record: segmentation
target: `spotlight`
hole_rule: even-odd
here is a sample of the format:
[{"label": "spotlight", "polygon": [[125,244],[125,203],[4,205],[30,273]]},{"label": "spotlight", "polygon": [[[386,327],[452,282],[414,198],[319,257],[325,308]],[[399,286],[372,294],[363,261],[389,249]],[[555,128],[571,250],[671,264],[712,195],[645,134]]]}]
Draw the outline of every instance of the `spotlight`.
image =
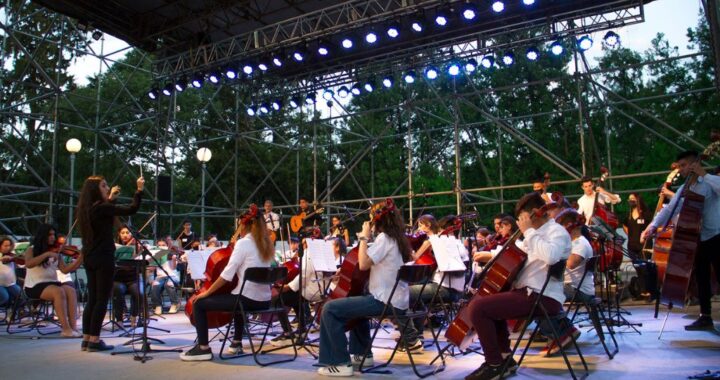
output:
[{"label": "spotlight", "polygon": [[305,56],[304,52],[301,50],[299,49],[294,52],[293,53],[293,59],[297,62],[301,62],[304,60]]},{"label": "spotlight", "polygon": [[331,108],[333,106],[333,102],[332,100],[328,100],[326,103],[326,107]]},{"label": "spotlight", "polygon": [[169,96],[172,95],[173,85],[169,83],[163,87],[162,92],[165,96]]},{"label": "spotlight", "polygon": [[270,106],[266,103],[262,103],[259,107],[259,111],[264,114],[268,114],[270,109]]},{"label": "spotlight", "polygon": [[271,106],[273,110],[278,111],[282,108],[282,101],[278,99],[271,101]]},{"label": "spotlight", "polygon": [[493,67],[495,60],[493,56],[491,55],[485,55],[481,60],[481,64],[485,69],[489,69]]},{"label": "spotlight", "polygon": [[526,58],[531,61],[536,61],[539,57],[539,53],[538,49],[534,47],[531,47],[526,50]]},{"label": "spotlight", "polygon": [[503,1],[494,1],[492,5],[492,9],[495,13],[499,13],[505,10],[505,5]]},{"label": "spotlight", "polygon": [[298,108],[301,104],[301,99],[297,96],[293,96],[290,100],[289,104],[294,108]]},{"label": "spotlight", "polygon": [[209,79],[211,83],[215,84],[219,83],[220,79],[220,75],[217,71],[213,71],[208,75],[208,79]]},{"label": "spotlight", "polygon": [[264,72],[268,70],[269,70],[269,64],[267,63],[267,59],[263,59],[259,61],[257,66],[259,70],[263,71]]},{"label": "spotlight", "polygon": [[414,83],[416,79],[416,75],[415,71],[411,70],[412,71],[408,71],[404,76],[404,81],[409,84],[410,84]]},{"label": "spotlight", "polygon": [[386,88],[390,88],[393,86],[394,82],[394,78],[390,75],[389,75],[385,77],[384,77],[382,81],[383,86]]},{"label": "spotlight", "polygon": [[364,90],[369,93],[373,92],[375,86],[374,85],[373,80],[368,80],[363,86]]},{"label": "spotlight", "polygon": [[438,9],[436,12],[435,19],[435,23],[439,26],[443,27],[447,26],[449,20],[449,16],[447,10],[443,9]]},{"label": "spotlight", "polygon": [[512,53],[506,53],[502,58],[503,64],[507,66],[508,66],[512,65],[515,61],[514,54]]},{"label": "spotlight", "polygon": [[353,42],[351,38],[350,37],[346,37],[342,40],[341,45],[346,49],[351,49],[353,46]]},{"label": "spotlight", "polygon": [[253,106],[249,106],[246,111],[249,116],[256,116],[256,112],[257,112],[255,107]]},{"label": "spotlight", "polygon": [[422,33],[424,29],[424,25],[422,20],[419,18],[415,18],[410,21],[411,29],[416,33]]},{"label": "spotlight", "polygon": [[614,47],[618,45],[620,41],[620,39],[619,35],[612,31],[608,31],[605,35],[604,37],[604,41],[606,45],[610,47]]},{"label": "spotlight", "polygon": [[536,0],[522,0],[523,4],[527,6],[530,6],[535,4]]},{"label": "spotlight", "polygon": [[324,99],[327,101],[332,100],[334,95],[334,92],[330,89],[325,89],[322,95],[323,99]]},{"label": "spotlight", "polygon": [[281,67],[283,64],[282,59],[277,55],[276,55],[272,57],[272,63],[277,67]]},{"label": "spotlight", "polygon": [[192,78],[191,81],[191,85],[195,88],[201,88],[204,82],[204,78],[202,74],[200,73],[195,73]]},{"label": "spotlight", "polygon": [[465,4],[464,4],[461,11],[462,15],[465,20],[470,21],[474,20],[477,16],[477,8],[475,4],[471,3],[467,3]]},{"label": "spotlight", "polygon": [[347,87],[345,86],[341,86],[338,90],[338,96],[341,98],[345,98],[349,95],[349,91]]},{"label": "spotlight", "polygon": [[471,73],[477,70],[477,61],[473,58],[471,58],[467,60],[465,64],[465,70],[467,73]]},{"label": "spotlight", "polygon": [[326,56],[329,54],[330,50],[329,43],[328,45],[325,41],[321,41],[318,43],[318,47],[317,50],[318,54],[322,56]]},{"label": "spotlight", "polygon": [[185,79],[181,79],[177,81],[174,86],[176,90],[176,91],[181,92],[187,87],[187,82]]},{"label": "spotlight", "polygon": [[235,69],[229,66],[225,69],[224,75],[229,79],[234,79],[237,77],[237,73]]},{"label": "spotlight", "polygon": [[448,74],[452,76],[457,76],[460,72],[460,66],[457,62],[453,62],[448,65],[447,70]]},{"label": "spotlight", "polygon": [[433,80],[437,78],[438,76],[438,71],[436,67],[430,66],[425,71],[425,75],[427,79]]},{"label": "spotlight", "polygon": [[153,87],[147,94],[150,99],[155,100],[158,98],[159,94],[159,88],[158,90],[157,86],[153,86]]},{"label": "spotlight", "polygon": [[308,93],[305,99],[306,104],[311,105],[315,103],[315,93],[311,93],[313,92],[309,93]]},{"label": "spotlight", "polygon": [[96,41],[100,40],[102,38],[103,34],[101,31],[97,30],[95,30],[92,34],[92,38]]},{"label": "spotlight", "polygon": [[578,39],[577,44],[579,48],[581,51],[585,51],[591,48],[593,44],[593,42],[592,38],[586,35]]},{"label": "spotlight", "polygon": [[365,40],[368,44],[372,44],[376,43],[378,38],[376,33],[374,31],[370,31],[366,34],[365,39]]},{"label": "spotlight", "polygon": [[351,89],[351,93],[355,96],[357,96],[361,94],[361,87],[358,85],[360,84],[354,84]]},{"label": "spotlight", "polygon": [[551,44],[550,49],[551,53],[556,56],[563,54],[564,50],[564,48],[560,41],[556,41]]},{"label": "spotlight", "polygon": [[397,22],[391,22],[387,29],[386,34],[387,32],[388,37],[393,38],[393,39],[399,37],[400,31],[400,24]]},{"label": "spotlight", "polygon": [[245,64],[244,64],[242,69],[245,74],[249,76],[250,75],[253,73],[253,68],[251,64],[247,63]]}]

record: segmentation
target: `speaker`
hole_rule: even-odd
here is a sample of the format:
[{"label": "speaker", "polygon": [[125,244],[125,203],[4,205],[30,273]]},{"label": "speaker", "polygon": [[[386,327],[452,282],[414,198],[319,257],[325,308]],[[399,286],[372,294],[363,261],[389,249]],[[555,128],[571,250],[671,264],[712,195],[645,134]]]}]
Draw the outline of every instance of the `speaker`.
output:
[{"label": "speaker", "polygon": [[162,175],[157,176],[157,195],[158,201],[167,202],[171,202],[171,190],[172,184],[170,176]]}]

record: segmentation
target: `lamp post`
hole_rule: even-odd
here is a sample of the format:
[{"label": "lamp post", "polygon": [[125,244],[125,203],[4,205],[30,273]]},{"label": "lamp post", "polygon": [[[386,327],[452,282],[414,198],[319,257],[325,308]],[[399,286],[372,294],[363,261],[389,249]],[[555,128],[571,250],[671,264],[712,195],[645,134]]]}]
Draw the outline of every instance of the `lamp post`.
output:
[{"label": "lamp post", "polygon": [[202,211],[201,220],[201,239],[205,238],[205,175],[206,163],[212,158],[212,154],[209,148],[199,148],[196,155],[198,160],[201,162],[202,168],[201,172],[202,184],[201,213]]},{"label": "lamp post", "polygon": [[68,226],[69,232],[67,238],[68,244],[72,244],[72,229],[71,229],[73,222],[73,203],[74,181],[75,154],[81,150],[82,146],[81,142],[75,138],[70,138],[66,143],[66,149],[70,154],[70,184],[69,203]]}]

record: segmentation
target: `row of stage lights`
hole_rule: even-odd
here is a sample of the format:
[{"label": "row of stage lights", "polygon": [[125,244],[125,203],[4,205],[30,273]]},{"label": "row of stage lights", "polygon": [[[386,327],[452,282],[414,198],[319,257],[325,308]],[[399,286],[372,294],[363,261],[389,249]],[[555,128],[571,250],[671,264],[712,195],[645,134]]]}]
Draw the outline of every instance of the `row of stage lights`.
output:
[{"label": "row of stage lights", "polygon": [[[302,64],[310,59],[319,59],[343,52],[351,52],[360,45],[360,36],[353,34],[338,37],[333,43],[327,39],[297,47],[288,54],[280,53],[269,55],[253,61],[246,61],[239,65],[229,65],[205,74],[200,72],[196,73],[189,78],[185,77],[181,78],[174,83],[167,83],[162,89],[155,85],[147,94],[152,99],[157,99],[161,93],[169,97],[174,92],[181,92],[190,87],[201,88],[206,80],[217,85],[224,77],[228,80],[235,80],[241,78],[250,78],[269,71],[273,68],[279,69],[285,65],[288,60],[298,65]],[[408,18],[406,22],[390,21],[381,28],[376,26],[371,27],[366,30],[362,39],[366,48],[377,46],[381,43],[382,30],[388,41],[397,40],[405,30],[417,35],[425,33],[432,26],[438,29],[444,29],[451,26],[454,21],[453,15],[466,23],[471,23],[479,19],[480,11],[476,1],[468,1],[459,7],[459,13],[454,15],[449,7],[442,7],[435,10],[433,17],[427,19],[424,14]],[[505,11],[507,1],[495,0],[490,2],[491,13],[500,14]],[[588,35],[577,39],[578,47],[582,50],[586,50],[592,47],[593,41]],[[606,46],[615,46],[619,41],[618,35],[613,32],[609,32],[605,37]],[[560,55],[563,51],[562,45],[556,42],[551,49],[553,54]],[[521,2],[526,8],[536,5],[536,0],[512,0]],[[528,50],[528,59],[534,60],[533,55],[537,60],[538,52],[532,48]],[[506,55],[502,61],[515,59]],[[311,50],[315,50],[316,56],[311,56]],[[337,45],[343,50],[335,50]]]}]

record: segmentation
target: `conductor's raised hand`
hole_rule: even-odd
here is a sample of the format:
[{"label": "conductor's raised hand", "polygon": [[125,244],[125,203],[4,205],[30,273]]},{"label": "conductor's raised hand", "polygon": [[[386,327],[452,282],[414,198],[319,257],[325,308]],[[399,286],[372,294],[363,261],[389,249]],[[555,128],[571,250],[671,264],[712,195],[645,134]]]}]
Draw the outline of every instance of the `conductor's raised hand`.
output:
[{"label": "conductor's raised hand", "polygon": [[137,191],[139,192],[143,191],[145,182],[144,177],[143,178],[142,176],[138,178],[136,182],[137,186]]}]

